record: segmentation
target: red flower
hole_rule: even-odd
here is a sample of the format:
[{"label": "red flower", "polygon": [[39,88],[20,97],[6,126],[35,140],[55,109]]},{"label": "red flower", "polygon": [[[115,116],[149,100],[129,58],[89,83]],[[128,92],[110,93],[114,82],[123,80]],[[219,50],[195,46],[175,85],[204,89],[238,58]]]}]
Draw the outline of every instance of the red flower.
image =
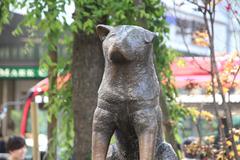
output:
[{"label": "red flower", "polygon": [[226,7],[225,7],[227,11],[230,11],[231,9],[232,8],[230,3],[228,3]]}]

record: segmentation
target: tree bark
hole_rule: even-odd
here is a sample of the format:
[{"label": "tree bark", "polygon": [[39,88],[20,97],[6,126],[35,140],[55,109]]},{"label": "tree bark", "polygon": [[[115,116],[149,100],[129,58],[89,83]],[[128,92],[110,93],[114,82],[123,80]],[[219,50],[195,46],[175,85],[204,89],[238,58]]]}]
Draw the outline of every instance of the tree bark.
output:
[{"label": "tree bark", "polygon": [[[48,155],[47,154],[48,159],[52,160],[56,159],[56,144],[53,139],[56,138],[56,132],[57,120],[55,116],[51,116],[51,120],[52,121],[48,122],[48,146],[49,150]],[[48,107],[52,107],[51,106],[52,101],[51,98],[56,96],[55,93],[55,88],[57,80],[57,72],[55,72],[56,68],[55,64],[54,66],[50,66],[49,69],[48,77],[49,81],[49,102]],[[50,52],[49,55],[52,62],[53,63],[57,64],[58,60],[57,61],[58,57],[56,50],[55,48],[55,50]]]},{"label": "tree bark", "polygon": [[102,78],[104,65],[104,61],[103,57],[101,44],[99,38],[95,35],[87,35],[83,32],[79,32],[74,35],[72,66],[73,94],[72,101],[74,116],[74,130],[75,134],[74,145],[74,158],[80,160],[85,160],[90,159],[91,155],[91,144],[92,122],[93,112],[96,107],[97,103],[97,92]]}]

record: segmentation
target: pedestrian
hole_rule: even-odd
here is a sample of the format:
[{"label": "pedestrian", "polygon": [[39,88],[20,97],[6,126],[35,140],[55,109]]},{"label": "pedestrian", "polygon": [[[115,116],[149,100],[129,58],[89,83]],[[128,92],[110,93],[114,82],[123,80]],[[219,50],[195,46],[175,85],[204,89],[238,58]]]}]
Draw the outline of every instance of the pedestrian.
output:
[{"label": "pedestrian", "polygon": [[7,144],[7,149],[9,153],[9,160],[24,160],[26,152],[26,148],[25,139],[19,136],[13,136],[9,138]]},{"label": "pedestrian", "polygon": [[1,130],[0,132],[0,160],[7,160],[8,155],[7,152],[6,147],[6,143],[2,134],[1,135]]}]

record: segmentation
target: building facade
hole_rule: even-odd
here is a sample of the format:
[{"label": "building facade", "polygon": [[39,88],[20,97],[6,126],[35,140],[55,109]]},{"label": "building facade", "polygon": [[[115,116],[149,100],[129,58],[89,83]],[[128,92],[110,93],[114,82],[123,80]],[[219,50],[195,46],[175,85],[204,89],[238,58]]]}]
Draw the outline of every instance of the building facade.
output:
[{"label": "building facade", "polygon": [[[208,41],[203,15],[201,12],[197,11],[197,7],[187,1],[180,0],[170,1],[164,0],[167,10],[166,17],[168,24],[169,22],[170,32],[169,37],[168,46],[189,56],[209,56]],[[239,24],[231,13],[231,12],[226,10],[226,4],[223,0],[222,2],[216,5],[216,9],[214,27],[214,41],[215,51],[217,56],[223,56],[227,54],[230,54],[239,50],[240,25]]]},{"label": "building facade", "polygon": [[[170,28],[169,39],[167,43],[168,47],[172,48],[182,53],[183,57],[187,57],[189,61],[187,63],[193,65],[190,67],[185,66],[185,68],[192,69],[187,71],[194,74],[184,75],[184,81],[189,80],[189,85],[194,85],[197,87],[193,87],[189,90],[188,86],[181,84],[182,88],[179,88],[179,94],[177,100],[188,107],[197,107],[201,110],[207,110],[215,115],[213,100],[213,97],[207,93],[207,87],[206,87],[211,80],[211,76],[209,73],[203,74],[204,69],[200,72],[201,68],[207,68],[210,72],[210,67],[209,65],[210,61],[209,54],[210,56],[210,51],[208,47],[208,37],[206,33],[206,29],[202,13],[198,11],[197,7],[187,1],[181,0],[170,1],[164,0],[164,2],[167,8],[166,18]],[[231,12],[226,9],[227,5],[225,1],[222,1],[216,5],[215,21],[214,26],[214,43],[216,56],[219,61],[218,67],[224,69],[224,65],[228,58],[235,56],[236,64],[239,64],[240,50],[240,24]],[[234,89],[229,91],[225,96],[228,106],[232,108],[233,126],[239,128],[240,126],[240,116],[239,101],[240,103],[239,85],[237,85]],[[211,134],[217,134],[216,129],[217,123],[205,122],[201,126],[204,131],[203,136]],[[196,127],[194,127],[194,122],[190,121],[185,121],[184,132],[188,132],[189,136],[198,136]],[[219,114],[224,117],[224,110],[222,105],[222,98],[218,93],[216,96],[216,100],[218,104]],[[240,83],[240,75],[238,74],[235,80],[236,84]],[[193,64],[196,59],[201,59],[201,63],[197,62]],[[185,71],[183,68],[180,68],[178,74]],[[182,81],[183,77],[178,77]],[[203,66],[199,66],[200,63]],[[223,75],[223,72],[219,73]],[[200,85],[198,84],[203,84],[204,86]]]},{"label": "building facade", "polygon": [[[30,33],[27,28],[23,28],[23,34],[15,36],[12,34],[16,28],[19,23],[23,20],[23,16],[18,14],[12,13],[10,23],[4,26],[1,34],[0,35],[0,104],[2,105],[7,102],[12,101],[17,101],[23,99],[26,95],[28,90],[35,84],[40,80],[47,76],[46,72],[39,69],[39,60],[43,53],[40,46],[40,40],[36,39],[30,39]],[[29,38],[33,43],[30,45],[28,45]]]}]

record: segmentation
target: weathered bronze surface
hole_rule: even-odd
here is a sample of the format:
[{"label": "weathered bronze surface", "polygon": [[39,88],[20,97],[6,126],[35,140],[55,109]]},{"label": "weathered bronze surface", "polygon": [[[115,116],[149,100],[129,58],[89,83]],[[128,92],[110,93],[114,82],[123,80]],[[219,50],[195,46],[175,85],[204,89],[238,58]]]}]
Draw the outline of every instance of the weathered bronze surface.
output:
[{"label": "weathered bronze surface", "polygon": [[[98,104],[94,114],[93,125],[92,150],[92,159],[97,160],[177,160],[176,155],[171,146],[163,141],[162,137],[161,120],[161,110],[159,104],[159,85],[153,62],[153,47],[152,42],[156,35],[152,32],[140,27],[124,25],[115,27],[104,25],[97,25],[97,32],[100,38],[103,42],[103,50],[105,61],[105,66],[103,78],[98,93]],[[109,145],[111,137],[114,133],[118,142],[114,145]]]}]

